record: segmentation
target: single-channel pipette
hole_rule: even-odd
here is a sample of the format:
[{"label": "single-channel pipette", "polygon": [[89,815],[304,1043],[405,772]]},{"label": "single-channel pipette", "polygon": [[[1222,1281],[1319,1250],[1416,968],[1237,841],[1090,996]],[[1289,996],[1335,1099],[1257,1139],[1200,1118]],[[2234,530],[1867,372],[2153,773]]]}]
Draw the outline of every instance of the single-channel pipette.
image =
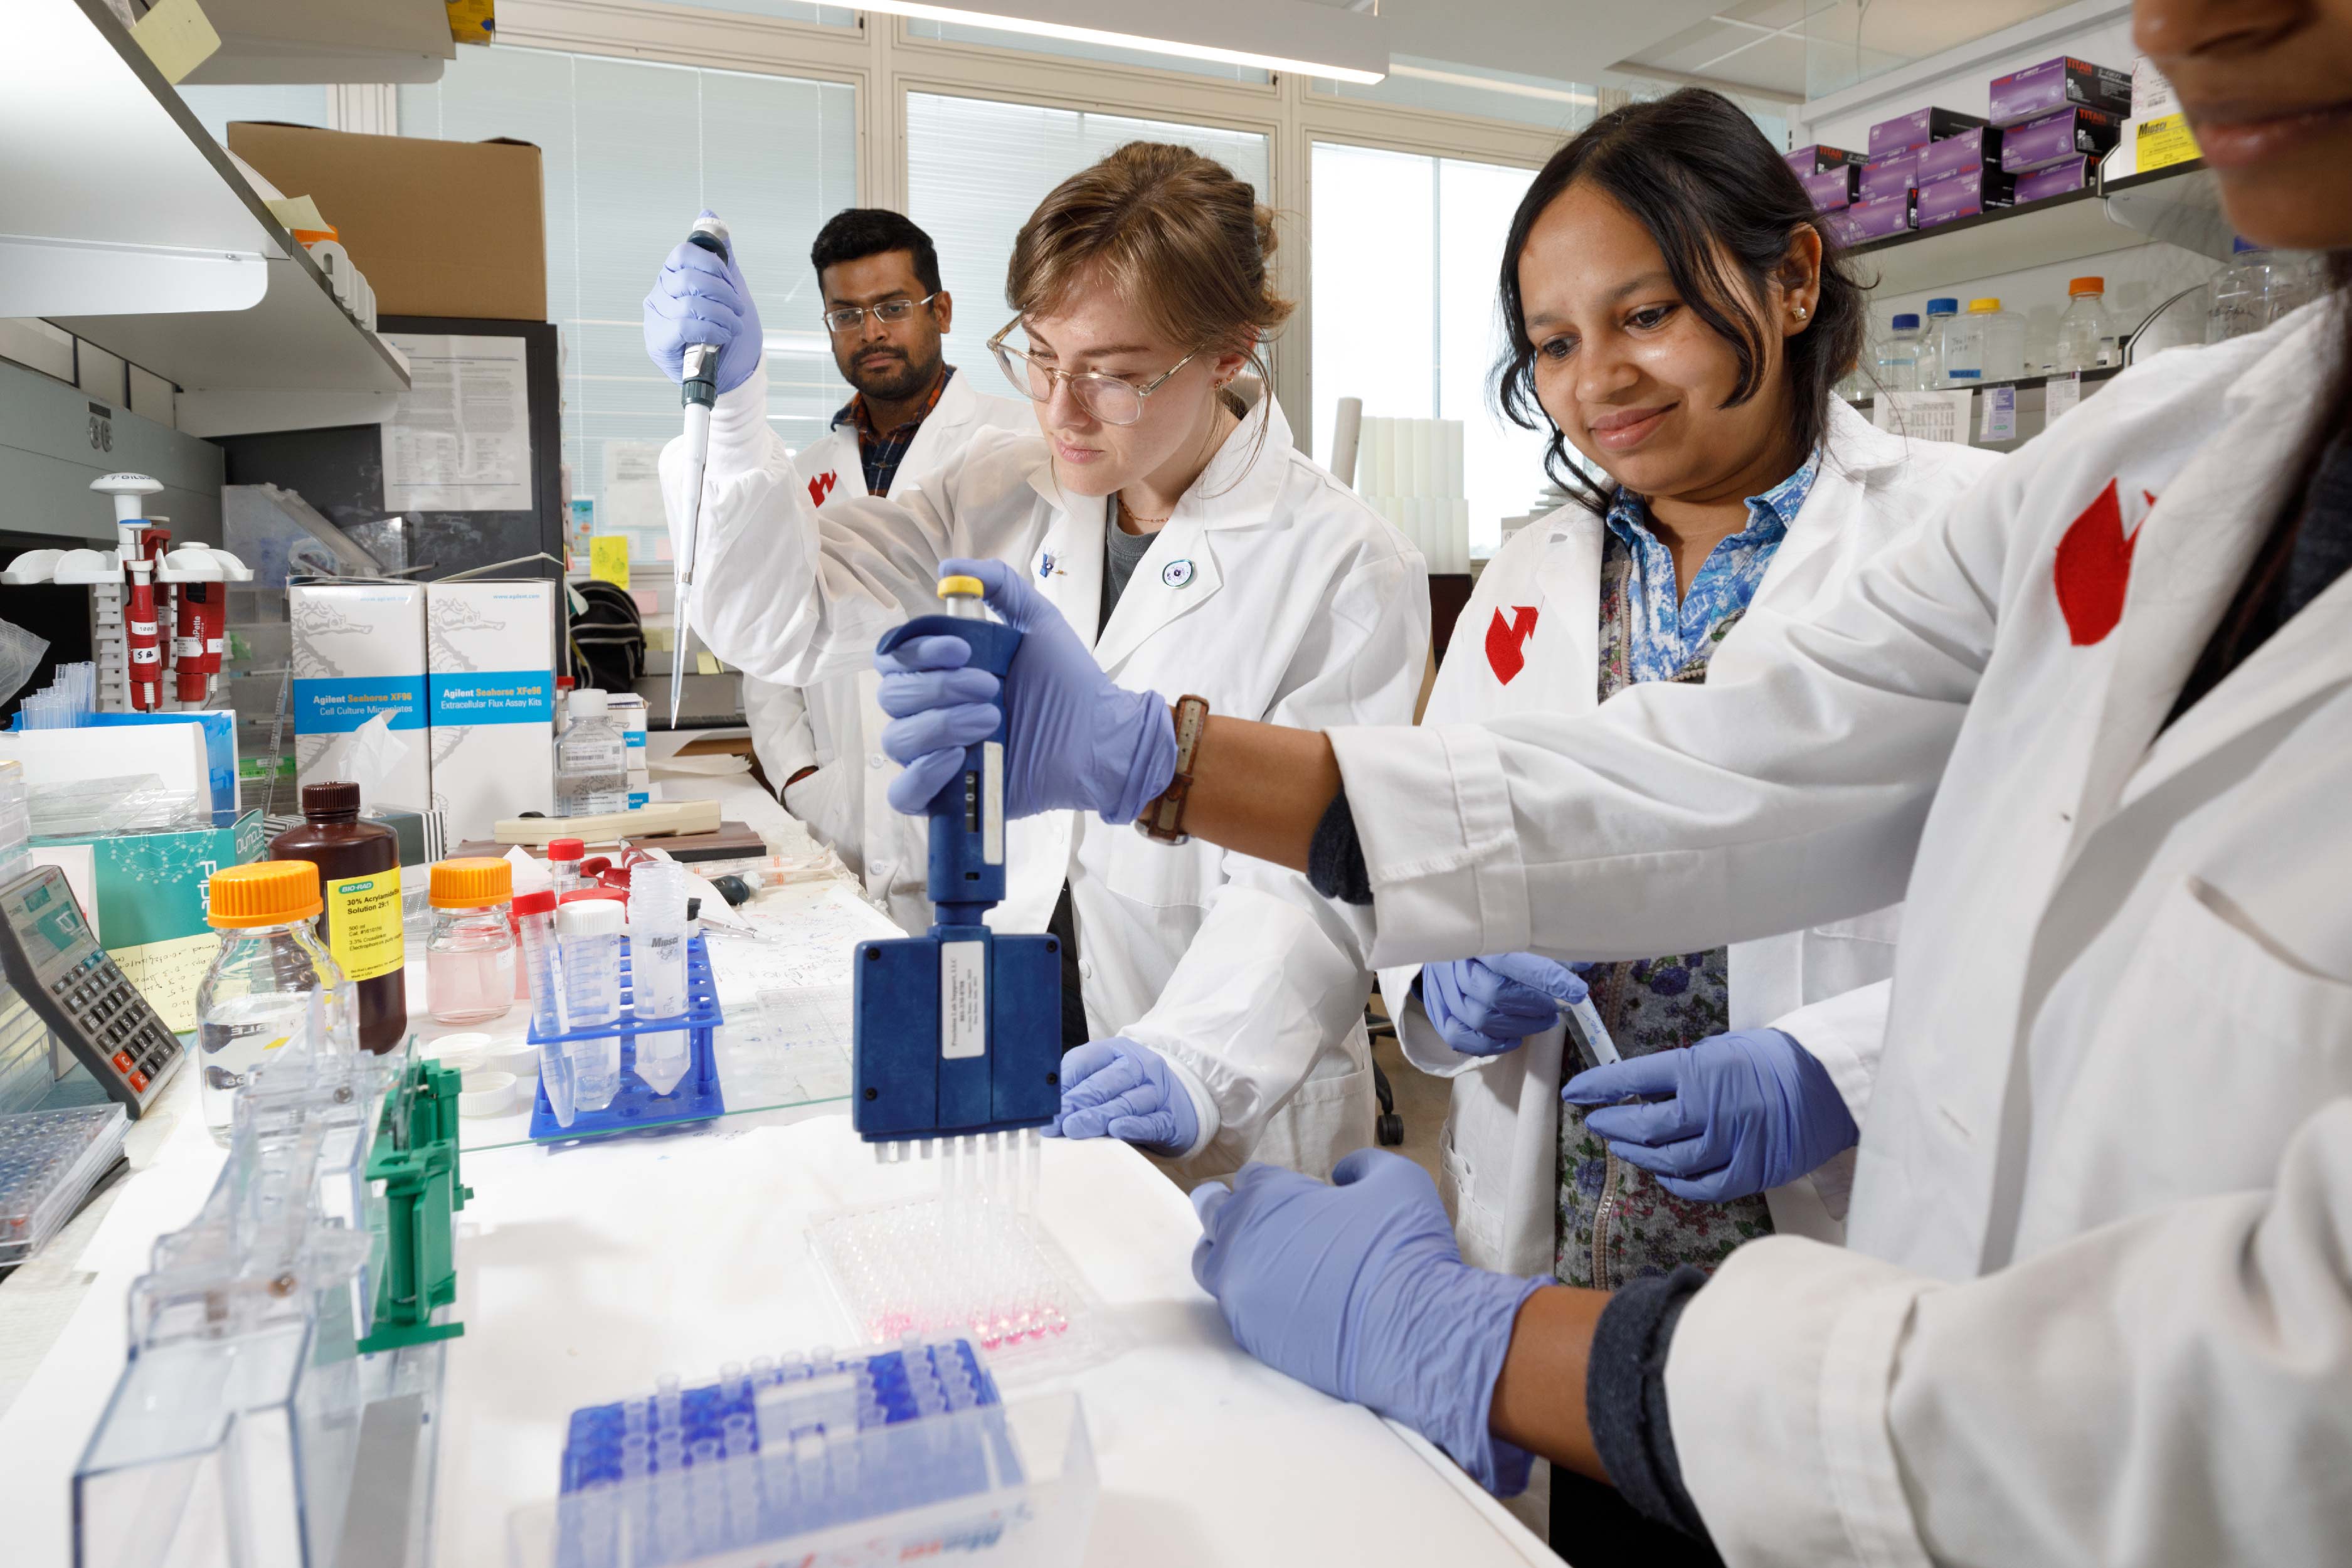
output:
[{"label": "single-channel pipette", "polygon": [[[674,730],[678,725],[683,679],[689,654],[689,608],[698,550],[698,521],[709,445],[710,417],[716,395],[715,372],[720,348],[711,344],[688,344],[682,355],[681,399],[684,411],[688,489],[682,557],[677,566],[674,647],[672,656],[670,724]],[[727,260],[730,259],[729,231],[721,219],[706,214],[697,221],[688,240]]]}]

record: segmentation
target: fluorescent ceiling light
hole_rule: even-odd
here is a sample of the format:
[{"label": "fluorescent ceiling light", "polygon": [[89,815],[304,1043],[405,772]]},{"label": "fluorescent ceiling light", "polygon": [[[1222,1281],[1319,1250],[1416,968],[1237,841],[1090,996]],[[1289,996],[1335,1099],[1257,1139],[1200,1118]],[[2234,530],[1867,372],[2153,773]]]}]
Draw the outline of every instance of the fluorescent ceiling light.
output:
[{"label": "fluorescent ceiling light", "polygon": [[992,0],[957,5],[930,4],[921,0],[862,0],[859,8],[874,12],[1292,73],[1305,74],[1370,85],[1382,79],[1389,70],[1385,25],[1379,16],[1296,0]]},{"label": "fluorescent ceiling light", "polygon": [[1422,67],[1402,63],[1392,63],[1389,70],[1392,76],[1488,90],[1508,95],[1525,97],[1592,107],[1598,102],[1593,93],[1571,89],[1565,89],[1517,80]]}]

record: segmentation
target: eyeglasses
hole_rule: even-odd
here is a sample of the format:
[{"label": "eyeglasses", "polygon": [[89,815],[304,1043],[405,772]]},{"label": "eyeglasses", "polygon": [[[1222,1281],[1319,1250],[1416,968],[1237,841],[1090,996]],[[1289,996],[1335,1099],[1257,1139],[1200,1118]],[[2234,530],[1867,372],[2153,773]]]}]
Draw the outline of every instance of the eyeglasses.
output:
[{"label": "eyeglasses", "polygon": [[845,334],[858,331],[866,315],[870,312],[880,324],[894,325],[908,321],[918,308],[929,304],[938,296],[934,293],[920,300],[893,299],[872,306],[848,306],[824,312],[821,319],[834,334]]},{"label": "eyeglasses", "polygon": [[1020,323],[1018,317],[988,340],[988,346],[1009,382],[1036,403],[1050,402],[1056,380],[1067,383],[1077,404],[1102,423],[1118,426],[1132,425],[1141,417],[1145,399],[1202,352],[1195,350],[1161,374],[1142,384],[1097,372],[1067,372],[1043,363],[1025,352],[1007,344],[1004,340]]}]

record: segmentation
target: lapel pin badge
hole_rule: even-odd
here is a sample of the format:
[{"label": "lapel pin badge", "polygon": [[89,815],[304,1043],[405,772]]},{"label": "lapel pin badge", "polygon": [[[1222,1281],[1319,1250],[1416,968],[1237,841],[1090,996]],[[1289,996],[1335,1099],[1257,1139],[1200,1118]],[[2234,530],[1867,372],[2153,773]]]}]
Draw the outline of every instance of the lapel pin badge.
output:
[{"label": "lapel pin badge", "polygon": [[1178,559],[1164,565],[1161,574],[1162,582],[1171,587],[1181,588],[1187,586],[1193,578],[1194,569],[1192,563],[1188,559]]}]

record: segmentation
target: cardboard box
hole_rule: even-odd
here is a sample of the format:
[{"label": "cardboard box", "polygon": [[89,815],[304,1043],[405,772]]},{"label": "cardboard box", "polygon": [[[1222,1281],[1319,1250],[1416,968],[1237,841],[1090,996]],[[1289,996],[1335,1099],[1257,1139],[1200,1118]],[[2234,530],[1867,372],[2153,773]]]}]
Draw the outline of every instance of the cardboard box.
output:
[{"label": "cardboard box", "polygon": [[1861,175],[1860,199],[1872,200],[1905,194],[1916,188],[1918,182],[1918,167],[1925,152],[1921,150],[1894,154],[1873,162],[1864,166]]},{"label": "cardboard box", "polygon": [[1842,209],[1852,204],[1858,195],[1857,178],[1861,171],[1851,165],[1841,166],[1800,177],[1816,213]]},{"label": "cardboard box", "polygon": [[2077,155],[2099,156],[2115,147],[2120,133],[2120,122],[2114,117],[2093,110],[2067,109],[2012,127],[2004,133],[2001,159],[2001,170],[2013,175],[2059,164]]},{"label": "cardboard box", "polygon": [[432,803],[454,839],[488,838],[496,821],[530,812],[554,814],[553,740],[557,585],[548,581],[468,581],[432,583],[426,590],[431,656],[429,687],[433,754]]},{"label": "cardboard box", "polygon": [[1800,176],[1820,173],[1844,165],[1860,166],[1867,161],[1864,153],[1815,144],[1797,149],[1784,155],[1784,159]]},{"label": "cardboard box", "polygon": [[1999,168],[2002,132],[1996,127],[1976,128],[1933,143],[1916,152],[1916,184],[1925,184],[1972,167]]},{"label": "cardboard box", "polygon": [[1932,106],[1870,126],[1867,135],[1868,156],[1872,160],[1926,146],[1932,142],[1988,123],[1985,118]]},{"label": "cardboard box", "polygon": [[2086,156],[2080,155],[2024,175],[2015,176],[2014,194],[2016,205],[2085,189],[2092,182],[2093,160]]},{"label": "cardboard box", "polygon": [[1912,227],[1913,196],[1910,193],[1855,203],[1845,211],[1852,221],[1854,243],[1908,231]]},{"label": "cardboard box", "polygon": [[2071,106],[2084,107],[2124,118],[2133,114],[2133,74],[2070,57],[2062,57],[1990,80],[1988,88],[1991,122],[2003,127]]},{"label": "cardboard box", "polygon": [[156,833],[36,838],[37,849],[85,845],[92,856],[96,930],[104,947],[173,1031],[183,1032],[195,1028],[195,995],[220,941],[207,922],[209,879],[219,869],[261,858],[267,847],[262,816],[257,811],[240,815],[218,814],[210,826]]},{"label": "cardboard box", "polygon": [[1978,165],[1922,185],[1916,194],[1915,226],[1924,229],[1963,217],[2013,205],[2013,177]]},{"label": "cardboard box", "polygon": [[289,613],[292,629],[293,710],[298,781],[301,785],[346,775],[337,763],[336,742],[381,712],[392,713],[391,729],[406,748],[391,772],[356,780],[369,797],[402,804],[423,803],[430,796],[430,751],[425,728],[426,668],[424,584],[398,583],[298,584],[289,588]]},{"label": "cardboard box", "polygon": [[544,321],[547,314],[541,154],[536,145],[503,139],[474,143],[416,137],[368,135],[268,122],[237,121],[227,127],[228,147],[289,196],[310,195],[374,293],[379,314]]}]

